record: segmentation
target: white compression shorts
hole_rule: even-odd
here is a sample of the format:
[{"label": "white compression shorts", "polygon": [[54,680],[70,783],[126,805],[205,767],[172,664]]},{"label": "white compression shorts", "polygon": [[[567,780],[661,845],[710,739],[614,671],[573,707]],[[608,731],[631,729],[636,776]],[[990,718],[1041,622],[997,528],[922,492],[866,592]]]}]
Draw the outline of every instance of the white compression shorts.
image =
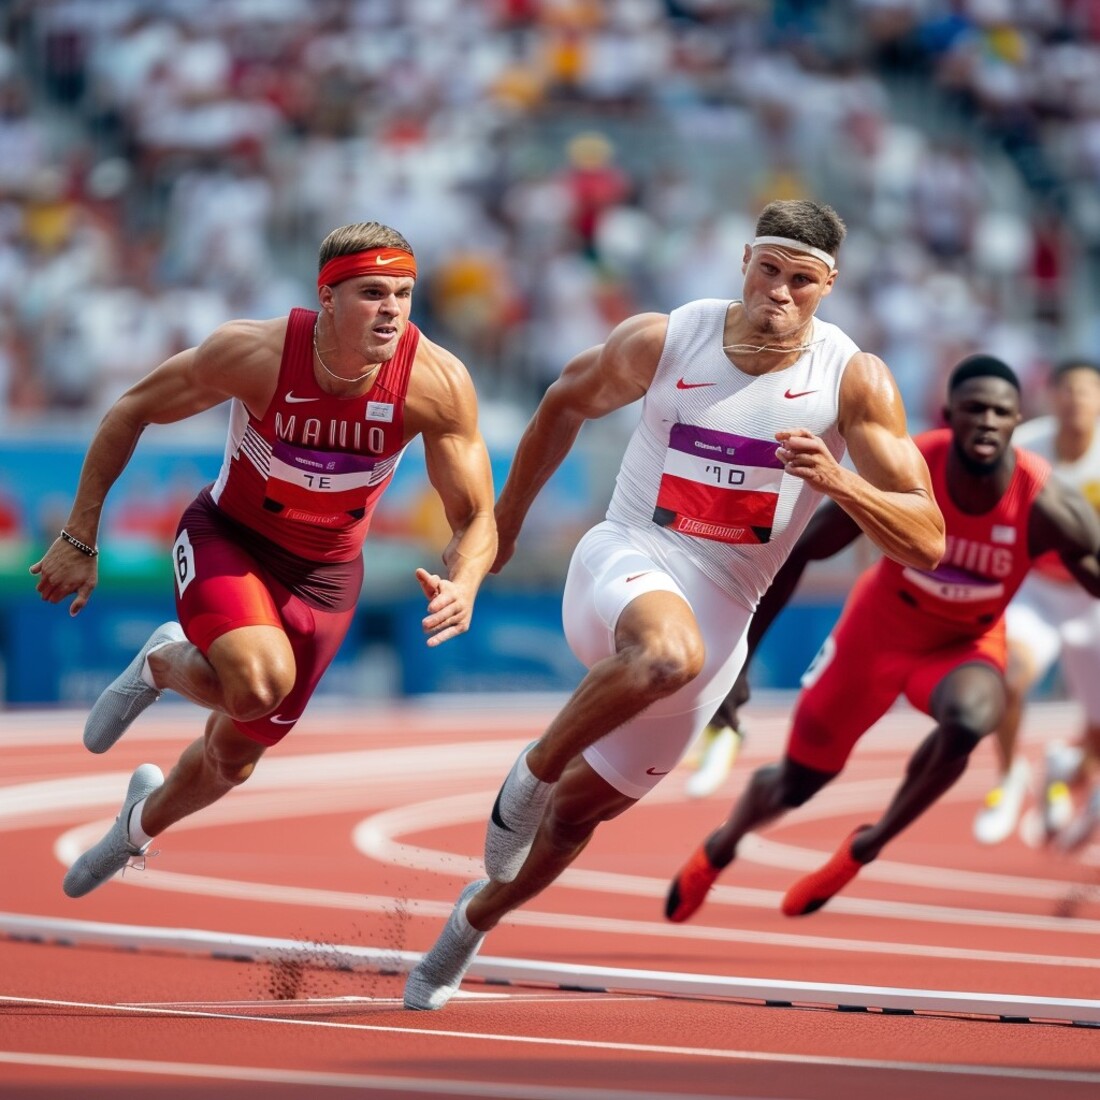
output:
[{"label": "white compression shorts", "polygon": [[1010,645],[1026,647],[1031,656],[1037,679],[1041,679],[1060,656],[1067,686],[1073,697],[1083,707],[1089,725],[1100,725],[1100,602],[1074,584],[1056,582],[1032,572],[1027,578],[1006,610],[1006,629]]},{"label": "white compression shorts", "polygon": [[746,658],[747,630],[752,613],[716,585],[687,555],[674,549],[664,553],[664,565],[647,551],[635,531],[608,520],[586,532],[572,555],[563,598],[563,622],[566,638],[574,654],[587,667],[615,654],[615,630],[618,619],[629,603],[648,592],[667,591],[679,595],[692,609],[707,649],[703,669],[693,681],[612,731],[582,753],[585,760],[607,783],[628,797],[639,800],[675,768],[731,688]]}]

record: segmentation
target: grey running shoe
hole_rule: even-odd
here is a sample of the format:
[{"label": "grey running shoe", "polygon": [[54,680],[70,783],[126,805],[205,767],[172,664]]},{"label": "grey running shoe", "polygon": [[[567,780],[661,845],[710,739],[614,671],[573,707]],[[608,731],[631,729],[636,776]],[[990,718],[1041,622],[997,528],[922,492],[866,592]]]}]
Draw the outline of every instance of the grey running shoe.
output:
[{"label": "grey running shoe", "polygon": [[1100,828],[1100,786],[1093,790],[1081,811],[1055,838],[1056,847],[1063,852],[1075,852],[1085,847]]},{"label": "grey running shoe", "polygon": [[487,934],[472,927],[466,918],[466,910],[470,899],[489,883],[487,879],[481,879],[470,884],[462,891],[446,924],[436,943],[409,975],[404,992],[404,1007],[411,1010],[438,1010],[445,1006],[456,991]]},{"label": "grey running shoe", "polygon": [[131,777],[122,807],[114,823],[103,838],[74,862],[63,880],[63,889],[66,895],[74,898],[84,896],[105,882],[127,866],[132,858],[143,856],[147,848],[135,849],[130,842],[128,829],[131,812],[136,804],[163,784],[164,778],[159,768],[151,764],[143,764],[136,769]]},{"label": "grey running shoe", "polygon": [[514,880],[527,857],[555,784],[540,781],[521,765],[530,749],[536,742],[531,742],[520,754],[500,789],[492,809],[485,840],[484,861],[485,868],[491,879],[498,882],[509,882]]},{"label": "grey running shoe", "polygon": [[104,691],[93,705],[86,722],[83,739],[86,748],[95,753],[103,753],[112,747],[135,719],[163,694],[157,689],[149,686],[142,678],[142,670],[147,655],[151,649],[165,643],[186,640],[179,622],[168,622],[157,628],[124,672]]}]

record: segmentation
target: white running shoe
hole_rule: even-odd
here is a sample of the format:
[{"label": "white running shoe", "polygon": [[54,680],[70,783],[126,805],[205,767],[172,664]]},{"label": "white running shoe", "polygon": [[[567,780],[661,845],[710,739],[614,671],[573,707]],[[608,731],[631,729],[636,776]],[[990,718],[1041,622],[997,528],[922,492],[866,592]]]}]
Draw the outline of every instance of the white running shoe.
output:
[{"label": "white running shoe", "polygon": [[160,698],[162,692],[146,683],[141,675],[147,655],[154,648],[166,643],[186,640],[179,622],[168,622],[157,628],[124,672],[106,688],[93,705],[86,721],[83,740],[86,748],[95,753],[103,753],[113,746],[133,721],[149,706]]},{"label": "white running shoe", "polygon": [[555,784],[540,781],[527,768],[526,755],[535,742],[531,742],[520,754],[501,787],[494,803],[487,828],[484,852],[484,866],[491,879],[498,882],[509,882],[514,880],[527,857]]},{"label": "white running shoe", "polygon": [[103,838],[74,862],[63,879],[63,889],[66,895],[74,898],[86,895],[129,865],[132,859],[143,857],[149,847],[133,848],[129,835],[130,815],[135,805],[163,784],[164,778],[159,768],[151,764],[143,764],[136,769],[131,777],[122,807],[114,823]]},{"label": "white running shoe", "polygon": [[1093,790],[1081,812],[1055,837],[1055,844],[1060,851],[1068,853],[1077,851],[1085,847],[1100,828],[1100,786]]},{"label": "white running shoe", "polygon": [[728,726],[709,724],[704,731],[706,741],[702,757],[698,767],[685,783],[685,793],[690,798],[705,798],[716,792],[728,777],[735,761],[744,737],[743,730],[735,730]]},{"label": "white running shoe", "polygon": [[406,1009],[430,1011],[443,1008],[457,990],[463,977],[474,959],[487,933],[475,929],[466,918],[466,910],[470,901],[490,880],[482,879],[470,884],[462,891],[436,943],[410,973],[405,986],[403,1002]]},{"label": "white running shoe", "polygon": [[982,844],[992,845],[1001,843],[1016,830],[1023,804],[1030,782],[1030,767],[1025,759],[1017,757],[998,787],[993,788],[986,796],[984,804],[975,817],[973,827],[975,839]]}]

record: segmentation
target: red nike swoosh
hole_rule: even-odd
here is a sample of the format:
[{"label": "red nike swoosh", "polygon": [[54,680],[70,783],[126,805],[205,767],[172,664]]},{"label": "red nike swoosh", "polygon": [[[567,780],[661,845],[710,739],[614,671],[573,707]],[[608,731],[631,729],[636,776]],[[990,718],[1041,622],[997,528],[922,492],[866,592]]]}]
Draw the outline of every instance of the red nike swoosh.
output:
[{"label": "red nike swoosh", "polygon": [[681,377],[676,384],[677,388],[683,390],[712,386],[717,384],[716,382],[688,383]]},{"label": "red nike swoosh", "polygon": [[647,769],[646,774],[653,776],[663,776],[669,774],[669,771],[660,771],[651,767]]},{"label": "red nike swoosh", "polygon": [[785,392],[784,397],[790,399],[801,397],[818,392],[817,390],[805,391],[794,393],[792,393],[789,389]]},{"label": "red nike swoosh", "polygon": [[630,576],[625,579],[625,583],[629,583],[643,576],[647,575],[654,571],[648,570],[637,574]]}]

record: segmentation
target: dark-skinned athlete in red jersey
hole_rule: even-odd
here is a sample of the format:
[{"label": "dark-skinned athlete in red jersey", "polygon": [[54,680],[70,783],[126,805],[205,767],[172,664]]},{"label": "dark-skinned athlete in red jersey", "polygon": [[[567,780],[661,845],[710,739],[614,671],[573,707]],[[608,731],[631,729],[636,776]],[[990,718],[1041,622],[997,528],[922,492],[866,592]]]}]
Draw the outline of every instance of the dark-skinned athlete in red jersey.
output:
[{"label": "dark-skinned athlete in red jersey", "polygon": [[[792,885],[780,905],[786,916],[804,915],[818,910],[959,779],[976,744],[998,726],[1005,703],[1005,607],[1038,556],[1053,550],[1084,589],[1100,597],[1100,524],[1084,497],[1052,480],[1046,461],[1011,446],[1011,435],[1020,418],[1019,383],[1008,365],[980,354],[960,362],[950,378],[945,416],[950,427],[917,436],[946,525],[947,553],[934,571],[915,569],[884,558],[859,577],[836,626],[805,675],[783,760],[756,770],[724,823],[708,836],[671,883],[665,913],[671,921],[686,921],[700,906],[722,870],[732,863],[743,835],[802,805],[841,772],[855,743],[902,694],[938,723],[909,760],[904,778],[880,820],[853,830],[827,864]],[[807,562],[829,558],[852,542],[860,531],[844,512],[827,502],[813,517],[759,607],[749,633],[750,652],[793,591]]]}]

